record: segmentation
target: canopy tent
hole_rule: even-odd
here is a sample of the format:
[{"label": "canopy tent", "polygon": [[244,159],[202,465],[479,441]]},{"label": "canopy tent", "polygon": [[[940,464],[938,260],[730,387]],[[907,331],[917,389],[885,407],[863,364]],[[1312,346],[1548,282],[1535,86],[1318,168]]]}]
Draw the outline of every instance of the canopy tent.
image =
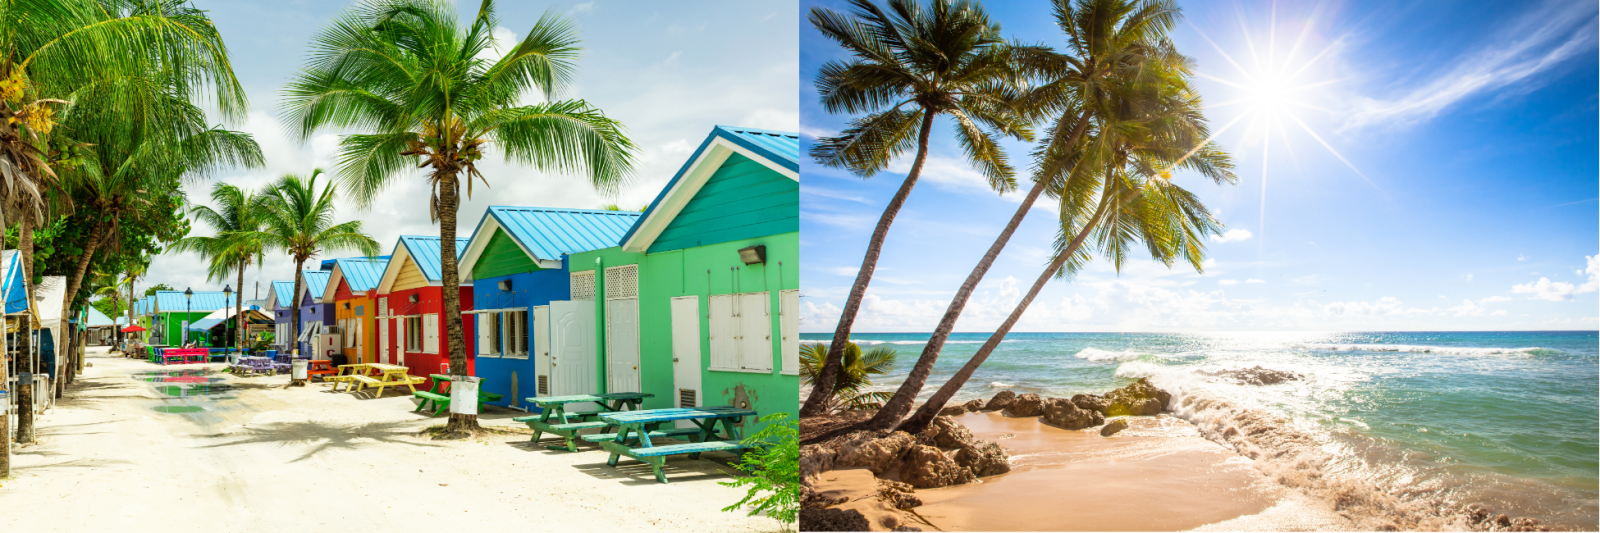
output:
[{"label": "canopy tent", "polygon": [[135,325],[122,328],[122,331],[131,333],[138,332],[142,332],[147,330],[142,326]]},{"label": "canopy tent", "polygon": [[56,346],[65,346],[67,325],[62,323],[61,316],[64,305],[67,281],[65,276],[45,276],[34,291],[35,303],[41,327],[46,328],[39,341],[40,354],[51,375],[55,375],[59,365],[59,360],[56,356]]},{"label": "canopy tent", "polygon": [[[221,324],[229,319],[233,318],[234,312],[233,307],[212,312],[189,326],[189,331],[207,331]],[[248,308],[244,310],[245,320],[252,324],[272,324],[273,318],[258,310]]]}]

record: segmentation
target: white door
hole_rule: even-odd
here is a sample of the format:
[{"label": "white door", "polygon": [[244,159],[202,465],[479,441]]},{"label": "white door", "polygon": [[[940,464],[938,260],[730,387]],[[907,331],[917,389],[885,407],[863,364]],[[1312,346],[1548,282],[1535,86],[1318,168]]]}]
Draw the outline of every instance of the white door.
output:
[{"label": "white door", "polygon": [[[551,391],[554,396],[598,393],[597,368],[594,325],[595,321],[595,301],[552,301],[550,306],[552,374]],[[580,410],[593,405],[580,405]]]},{"label": "white door", "polygon": [[354,330],[356,354],[359,363],[369,363],[365,360],[364,339],[364,320],[358,317],[351,319]]},{"label": "white door", "polygon": [[535,357],[536,381],[536,396],[549,396],[551,387],[550,356],[550,305],[533,307],[533,328],[530,334],[532,338]]},{"label": "white door", "polygon": [[607,301],[606,322],[608,392],[641,392],[640,355],[638,324],[638,299],[618,299]]},{"label": "white door", "polygon": [[396,365],[405,366],[405,357],[407,342],[406,321],[404,317],[394,319],[396,331],[395,344]]},{"label": "white door", "polygon": [[[697,296],[674,297],[671,301],[671,322],[675,394],[674,407],[696,407],[702,405],[700,392],[702,367],[699,305]],[[678,421],[677,426],[681,428],[694,427],[691,421]]]},{"label": "white door", "polygon": [[379,350],[379,362],[387,364],[392,364],[391,352],[388,333],[392,329],[390,325],[391,319],[384,318],[382,319],[377,319],[377,342]]}]

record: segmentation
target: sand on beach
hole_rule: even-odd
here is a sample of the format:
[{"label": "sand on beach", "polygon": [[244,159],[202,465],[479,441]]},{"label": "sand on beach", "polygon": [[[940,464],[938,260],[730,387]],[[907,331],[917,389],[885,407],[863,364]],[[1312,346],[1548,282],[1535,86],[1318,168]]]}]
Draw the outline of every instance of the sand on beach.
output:
[{"label": "sand on beach", "polygon": [[13,479],[0,481],[0,531],[255,531],[402,528],[409,530],[453,530],[465,526],[511,531],[779,531],[781,525],[769,519],[719,510],[743,498],[744,490],[717,485],[733,478],[726,454],[710,454],[715,460],[668,459],[668,484],[657,483],[647,465],[625,459],[616,467],[606,466],[607,454],[590,445],[573,454],[530,445],[525,426],[510,419],[526,413],[496,408],[480,415],[481,424],[509,431],[472,440],[436,441],[416,435],[419,430],[445,423],[443,418],[414,413],[410,392],[390,392],[379,398],[333,391],[325,383],[286,389],[287,376],[241,378],[219,373],[167,382],[134,379],[140,373],[208,367],[219,371],[224,364],[162,366],[104,355],[104,348],[92,348],[88,367],[57,407],[38,419],[40,443],[15,449]]},{"label": "sand on beach", "polygon": [[1252,461],[1200,436],[1190,424],[1173,416],[1127,417],[1131,427],[1111,437],[1101,437],[1098,427],[1074,431],[1043,425],[1035,418],[1009,418],[993,412],[967,414],[956,418],[978,438],[998,442],[1011,454],[1012,472],[969,484],[915,491],[925,504],[914,511],[943,531],[1169,531],[1212,528],[1285,531],[1348,530],[1350,525],[1326,505],[1273,484],[1252,466]]}]

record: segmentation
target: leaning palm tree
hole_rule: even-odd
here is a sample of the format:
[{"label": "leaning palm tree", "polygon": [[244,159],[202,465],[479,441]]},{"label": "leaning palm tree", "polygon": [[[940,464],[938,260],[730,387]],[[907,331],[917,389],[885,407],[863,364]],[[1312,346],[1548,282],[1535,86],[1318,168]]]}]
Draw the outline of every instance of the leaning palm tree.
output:
[{"label": "leaning palm tree", "polygon": [[[380,254],[378,243],[365,233],[359,220],[335,223],[336,193],[332,183],[325,183],[319,190],[317,181],[323,170],[315,168],[308,179],[293,175],[284,175],[259,200],[260,229],[241,237],[259,243],[265,248],[283,251],[294,258],[295,297],[298,298],[304,286],[302,273],[306,261],[324,251],[353,250],[370,257]],[[297,337],[297,328],[300,323],[300,307],[297,301],[292,308],[287,340],[292,343]]]},{"label": "leaning palm tree", "polygon": [[[177,242],[172,249],[179,252],[196,252],[208,261],[208,281],[221,281],[236,273],[236,285],[242,293],[244,273],[249,266],[262,264],[265,247],[259,235],[263,222],[264,203],[262,197],[230,184],[215,184],[210,197],[219,207],[197,206],[191,209],[191,214],[198,220],[210,226],[217,235],[188,237]],[[242,350],[245,345],[246,328],[242,318],[242,298],[236,298],[235,321],[237,328],[236,347]]]},{"label": "leaning palm tree", "polygon": [[1187,90],[1189,71],[1188,59],[1177,53],[1165,37],[1179,18],[1179,9],[1168,0],[1055,0],[1054,13],[1057,25],[1067,37],[1066,53],[1038,48],[1018,48],[1013,56],[1018,68],[1043,81],[1023,98],[1029,109],[1055,114],[1043,140],[1034,152],[1033,185],[999,235],[956,292],[917,361],[892,399],[866,425],[872,428],[892,428],[909,412],[930,374],[966,303],[1037,200],[1053,187],[1062,188],[1081,159],[1077,155],[1094,119],[1103,118],[1118,105],[1119,91],[1155,88],[1169,93]]},{"label": "leaning palm tree", "polygon": [[[379,193],[401,179],[415,178],[420,167],[432,193],[428,212],[440,224],[443,313],[451,369],[467,369],[457,269],[457,213],[463,181],[470,197],[474,180],[488,181],[475,166],[492,144],[508,159],[548,171],[585,173],[591,186],[609,195],[619,191],[631,171],[636,149],[619,124],[583,100],[556,100],[573,78],[579,39],[572,22],[548,12],[532,25],[526,37],[502,54],[492,48],[497,21],[492,0],[484,0],[468,26],[462,28],[451,5],[429,0],[367,0],[341,17],[314,39],[310,61],[287,89],[286,108],[303,139],[321,128],[356,128],[370,132],[342,137],[338,179],[359,206],[369,206]],[[451,414],[445,436],[456,437],[480,430],[474,415]],[[535,90],[544,102],[523,106],[522,98]]]},{"label": "leaning palm tree", "polygon": [[1152,258],[1170,267],[1180,259],[1198,272],[1203,270],[1205,238],[1220,233],[1222,226],[1194,194],[1171,182],[1176,168],[1192,169],[1216,184],[1236,182],[1230,156],[1210,142],[1199,97],[1185,87],[1168,84],[1117,88],[1124,98],[1111,104],[1089,148],[1079,154],[1078,170],[1055,191],[1062,202],[1055,257],[1001,325],[962,368],[897,428],[915,433],[925,429],[1005,337],[1051,277],[1070,278],[1092,259],[1084,245],[1092,236],[1095,247],[1119,273],[1137,243],[1143,243]]},{"label": "leaning palm tree", "polygon": [[869,0],[853,0],[850,16],[825,8],[813,8],[808,18],[816,29],[852,53],[848,61],[831,61],[821,67],[815,81],[823,106],[831,113],[865,114],[836,136],[819,138],[809,154],[820,165],[845,169],[867,179],[888,168],[892,160],[912,150],[916,153],[905,179],[879,218],[837,324],[827,358],[809,397],[801,409],[801,416],[817,416],[834,390],[842,356],[889,230],[923,170],[934,122],[942,114],[954,120],[957,140],[966,152],[966,159],[982,173],[993,190],[1003,193],[1015,189],[1014,172],[996,137],[1002,135],[1029,141],[1033,136],[1017,106],[1017,76],[1010,61],[1011,48],[1001,36],[999,24],[992,21],[978,3],[965,0],[934,0],[926,6],[914,0],[890,0],[888,13]]}]

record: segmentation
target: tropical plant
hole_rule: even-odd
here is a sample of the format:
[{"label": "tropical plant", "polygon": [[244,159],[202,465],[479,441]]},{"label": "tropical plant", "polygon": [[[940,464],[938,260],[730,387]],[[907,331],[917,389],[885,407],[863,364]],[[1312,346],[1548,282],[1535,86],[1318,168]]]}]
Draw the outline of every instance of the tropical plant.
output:
[{"label": "tropical plant", "polygon": [[738,502],[721,510],[727,513],[748,505],[748,516],[764,515],[779,522],[787,532],[795,524],[799,511],[798,425],[790,413],[776,413],[759,419],[767,425],[760,431],[745,438],[742,442],[751,449],[742,455],[736,468],[750,475],[718,484],[730,487],[748,487],[745,497]]},{"label": "tropical plant", "polygon": [[1170,0],[1054,0],[1055,22],[1068,39],[1065,53],[1038,47],[1017,47],[1012,57],[1017,69],[1041,81],[1022,98],[1028,109],[1054,117],[1034,153],[1033,185],[999,235],[956,292],[905,381],[888,402],[864,427],[873,429],[894,427],[909,412],[930,374],[967,301],[1039,198],[1052,189],[1080,185],[1067,183],[1081,159],[1082,141],[1095,119],[1101,118],[1117,105],[1118,91],[1140,86],[1168,85],[1179,90],[1187,89],[1187,60],[1173,49],[1166,37],[1181,13]]},{"label": "tropical plant", "polygon": [[1116,90],[1120,96],[1099,120],[1096,136],[1081,157],[1080,171],[1059,188],[1061,215],[1055,247],[1056,255],[1007,318],[970,360],[908,419],[898,425],[901,430],[919,431],[927,426],[999,344],[1051,277],[1070,278],[1092,259],[1084,245],[1092,236],[1094,248],[1120,272],[1136,244],[1143,243],[1152,258],[1170,267],[1180,259],[1198,272],[1203,270],[1205,238],[1220,233],[1222,226],[1195,195],[1174,183],[1172,172],[1178,168],[1193,170],[1216,184],[1235,183],[1231,157],[1211,142],[1199,97],[1184,84],[1149,84],[1135,78]]},{"label": "tropical plant", "polygon": [[[590,185],[605,193],[616,194],[630,174],[636,150],[619,123],[584,101],[555,99],[569,84],[575,71],[579,39],[572,23],[555,13],[545,13],[529,30],[526,37],[502,54],[493,48],[498,21],[492,0],[484,0],[466,28],[460,27],[453,6],[429,0],[367,0],[342,16],[313,39],[311,58],[288,87],[285,108],[303,139],[324,128],[357,129],[368,131],[341,137],[338,180],[357,205],[369,206],[381,191],[423,167],[431,195],[429,214],[440,223],[443,315],[450,368],[467,370],[457,265],[457,212],[463,180],[470,198],[474,180],[488,182],[475,166],[491,143],[508,159],[543,170],[586,173]],[[443,436],[456,437],[480,431],[475,415],[452,414]],[[523,106],[525,94],[536,91],[545,101]]]},{"label": "tropical plant", "polygon": [[[245,270],[252,265],[260,265],[264,260],[265,247],[259,234],[263,224],[265,206],[264,197],[230,184],[219,183],[213,186],[211,197],[218,207],[194,206],[190,213],[198,220],[211,226],[216,235],[187,237],[174,245],[173,250],[181,252],[195,252],[208,261],[208,281],[221,281],[236,273],[236,286],[242,292]],[[234,320],[237,326],[236,347],[245,347],[246,327],[242,320],[243,297],[235,298]]]},{"label": "tropical plant", "polygon": [[[319,190],[317,181],[322,173],[322,169],[314,169],[308,179],[293,175],[285,175],[272,185],[260,200],[261,229],[248,237],[268,249],[283,251],[294,259],[295,298],[299,298],[304,287],[303,272],[306,261],[324,251],[345,250],[357,251],[371,258],[381,252],[378,243],[365,233],[361,222],[356,220],[335,224],[336,193],[332,183],[325,183]],[[297,329],[300,323],[300,307],[297,302],[291,309],[291,319],[287,338],[291,343],[298,338]]]},{"label": "tropical plant", "polygon": [[927,155],[933,124],[941,114],[954,120],[956,137],[968,161],[984,175],[993,190],[1004,193],[1015,189],[1014,171],[996,138],[1001,135],[1029,141],[1033,138],[1025,116],[1017,108],[1018,79],[1009,59],[1011,48],[979,4],[964,0],[934,0],[925,6],[915,0],[890,0],[888,13],[869,0],[853,0],[850,16],[825,8],[813,8],[808,17],[815,28],[853,54],[850,60],[824,63],[814,81],[824,108],[833,113],[863,114],[836,136],[818,138],[809,153],[819,165],[845,169],[866,179],[888,168],[891,161],[913,149],[916,155],[905,178],[879,218],[836,327],[828,355],[810,395],[801,408],[800,417],[818,415],[834,389],[842,355],[889,229],[921,174]]},{"label": "tropical plant", "polygon": [[161,283],[147,288],[144,292],[144,296],[154,296],[157,292],[164,291],[170,291],[175,290],[173,287],[164,283]]},{"label": "tropical plant", "polygon": [[[842,353],[840,367],[831,396],[825,400],[823,413],[832,413],[844,410],[881,408],[882,402],[887,401],[891,394],[887,391],[866,392],[872,384],[872,377],[886,374],[892,370],[897,357],[897,351],[888,346],[876,346],[864,352],[857,343],[851,342]],[[803,384],[813,386],[823,366],[828,353],[827,345],[820,343],[809,343],[800,346],[800,376]]]}]

